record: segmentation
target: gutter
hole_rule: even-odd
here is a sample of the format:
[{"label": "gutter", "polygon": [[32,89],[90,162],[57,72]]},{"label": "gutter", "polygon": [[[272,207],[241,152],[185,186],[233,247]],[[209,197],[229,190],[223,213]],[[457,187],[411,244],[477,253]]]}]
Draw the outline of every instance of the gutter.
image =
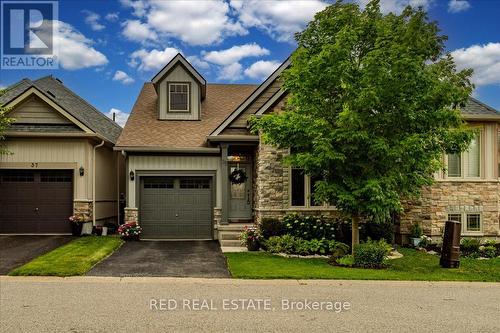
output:
[{"label": "gutter", "polygon": [[96,154],[96,149],[103,146],[106,143],[103,139],[100,144],[93,146],[93,153],[92,180],[93,184],[92,189],[92,209],[93,213],[92,216],[93,220],[92,222],[94,227],[96,224],[96,174],[96,164],[95,160]]},{"label": "gutter", "polygon": [[258,142],[259,140],[259,136],[255,135],[213,135],[211,136],[207,136],[207,140],[213,142],[228,142],[232,141],[237,142]]},{"label": "gutter", "polygon": [[137,146],[115,146],[113,149],[117,151],[127,152],[139,152],[162,153],[198,153],[202,154],[204,153],[211,154],[220,153],[220,149],[218,148],[198,147],[200,148],[169,148],[159,147]]}]

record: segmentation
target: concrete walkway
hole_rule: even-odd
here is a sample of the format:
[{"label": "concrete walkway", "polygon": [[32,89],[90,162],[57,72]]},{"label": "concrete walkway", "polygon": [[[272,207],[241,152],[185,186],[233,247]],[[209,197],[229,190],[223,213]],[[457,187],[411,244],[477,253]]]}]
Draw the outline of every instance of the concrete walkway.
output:
[{"label": "concrete walkway", "polygon": [[3,332],[35,331],[40,332],[70,331],[77,332],[255,332],[263,331],[300,332],[498,332],[500,328],[500,283],[410,282],[385,281],[257,280],[154,278],[126,278],[86,277],[70,278],[0,277],[0,326]]}]

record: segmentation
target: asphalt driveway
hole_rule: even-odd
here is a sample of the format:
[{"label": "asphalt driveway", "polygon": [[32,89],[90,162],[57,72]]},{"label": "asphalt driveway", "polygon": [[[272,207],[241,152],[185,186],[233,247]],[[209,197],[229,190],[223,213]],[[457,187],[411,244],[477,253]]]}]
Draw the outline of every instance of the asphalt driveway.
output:
[{"label": "asphalt driveway", "polygon": [[86,274],[92,276],[113,276],[117,277],[136,276],[192,277],[221,278],[230,276],[226,263],[226,260],[220,249],[218,242],[214,241],[141,241],[137,242],[127,242],[109,257],[98,264]]},{"label": "asphalt driveway", "polygon": [[44,235],[37,236],[31,235],[27,236],[21,235],[0,235],[0,275],[5,275],[15,268],[28,262],[35,258],[71,241],[75,237],[63,235],[52,236]]}]

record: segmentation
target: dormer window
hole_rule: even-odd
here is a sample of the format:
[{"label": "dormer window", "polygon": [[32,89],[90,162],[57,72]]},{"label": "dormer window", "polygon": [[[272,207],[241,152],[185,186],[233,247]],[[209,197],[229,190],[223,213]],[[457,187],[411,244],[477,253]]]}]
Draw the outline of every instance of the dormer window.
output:
[{"label": "dormer window", "polygon": [[168,83],[168,88],[169,96],[168,94],[169,106],[169,112],[190,112],[189,105],[189,99],[190,87],[189,83]]}]

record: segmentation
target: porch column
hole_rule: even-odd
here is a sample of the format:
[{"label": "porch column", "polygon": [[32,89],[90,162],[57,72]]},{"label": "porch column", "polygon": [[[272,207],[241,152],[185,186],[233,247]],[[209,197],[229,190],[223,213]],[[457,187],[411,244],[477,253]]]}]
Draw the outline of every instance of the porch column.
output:
[{"label": "porch column", "polygon": [[229,196],[229,176],[228,171],[229,173],[228,162],[228,144],[224,143],[221,144],[222,154],[222,173],[221,171],[222,177],[221,181],[222,191],[221,216],[221,225],[227,225],[228,223]]}]

